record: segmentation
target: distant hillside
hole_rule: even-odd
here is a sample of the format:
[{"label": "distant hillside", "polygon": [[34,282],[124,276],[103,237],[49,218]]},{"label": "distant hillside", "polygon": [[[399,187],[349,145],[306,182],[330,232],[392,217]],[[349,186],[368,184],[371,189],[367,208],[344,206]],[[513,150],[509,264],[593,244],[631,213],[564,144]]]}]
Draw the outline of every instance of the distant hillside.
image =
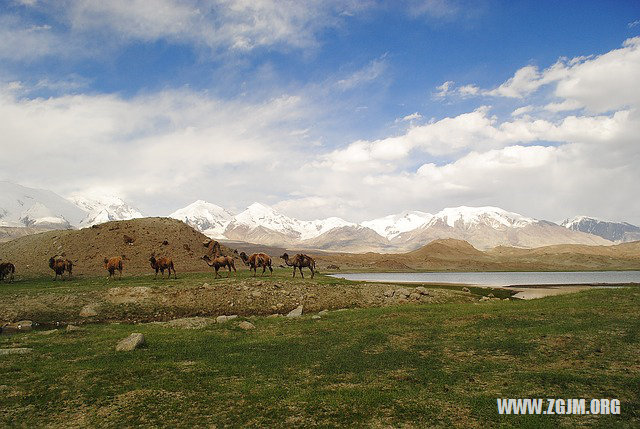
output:
[{"label": "distant hillside", "polygon": [[[174,261],[177,272],[196,271],[207,271],[211,269],[199,258],[207,252],[203,245],[203,241],[208,240],[206,236],[180,221],[168,218],[144,218],[124,221],[114,221],[79,230],[50,231],[22,237],[5,243],[0,243],[0,259],[15,263],[18,275],[49,275],[53,273],[48,266],[48,260],[51,256],[64,253],[66,257],[74,262],[74,274],[83,275],[108,275],[101,264],[104,258],[125,254],[128,259],[125,263],[125,274],[142,274],[151,272],[148,260],[152,252],[160,256],[170,256]],[[223,245],[222,252],[227,255],[233,255],[233,250]]]},{"label": "distant hillside", "polygon": [[565,245],[546,246],[533,249],[525,249],[502,246],[486,251],[478,250],[465,241],[453,239],[438,239],[415,251],[403,254],[385,254],[371,253],[351,254],[347,253],[331,254],[315,254],[319,266],[323,268],[329,265],[338,265],[341,271],[553,271],[576,270],[640,270],[640,242],[627,243],[611,246]]},{"label": "distant hillside", "polygon": [[563,221],[561,225],[570,230],[596,235],[608,240],[619,243],[624,242],[628,242],[640,240],[640,227],[624,222],[612,222],[604,221],[594,218],[583,216],[579,216],[574,218]]}]

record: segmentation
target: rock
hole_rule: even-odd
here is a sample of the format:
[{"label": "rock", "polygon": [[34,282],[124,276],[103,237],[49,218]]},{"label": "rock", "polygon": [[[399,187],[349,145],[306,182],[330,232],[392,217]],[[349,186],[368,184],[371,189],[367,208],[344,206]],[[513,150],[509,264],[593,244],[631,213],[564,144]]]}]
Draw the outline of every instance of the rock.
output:
[{"label": "rock", "polygon": [[244,330],[250,330],[255,329],[255,325],[247,321],[243,321],[239,323],[238,322],[238,327]]},{"label": "rock", "polygon": [[490,301],[490,298],[486,296],[484,296],[479,300],[482,301]]},{"label": "rock", "polygon": [[252,297],[257,298],[262,296],[262,293],[258,291],[253,291],[251,294]]},{"label": "rock", "polygon": [[132,333],[132,334],[118,343],[115,348],[116,351],[131,351],[140,347],[145,344],[145,338],[143,334],[139,333]]},{"label": "rock", "polygon": [[184,318],[176,319],[165,322],[160,322],[162,325],[175,328],[190,329],[200,329],[205,327],[211,324],[216,323],[217,319],[202,317],[193,317],[189,318]]},{"label": "rock", "polygon": [[409,297],[410,293],[406,288],[400,288],[395,291],[394,296],[401,298],[404,298]]},{"label": "rock", "polygon": [[277,309],[282,309],[284,306],[284,304],[282,303],[278,303],[276,306]]},{"label": "rock", "polygon": [[427,289],[425,287],[419,286],[420,287],[416,287],[415,290],[416,292],[422,295],[429,295],[429,293]]},{"label": "rock", "polygon": [[70,324],[68,325],[67,325],[65,330],[68,332],[76,331],[80,331],[83,329],[79,327],[71,324]]},{"label": "rock", "polygon": [[27,354],[32,352],[34,350],[31,348],[9,348],[7,349],[0,349],[0,356],[2,355],[23,354]]},{"label": "rock", "polygon": [[384,296],[387,297],[392,297],[394,295],[394,291],[392,290],[387,290],[384,292]]},{"label": "rock", "polygon": [[320,311],[318,314],[318,315],[323,316],[329,313],[329,311],[325,309],[325,310]]},{"label": "rock", "polygon": [[209,284],[205,282],[206,283],[203,283],[202,287],[209,287],[210,285]]},{"label": "rock", "polygon": [[216,318],[216,323],[224,323],[228,321],[232,320],[238,317],[237,315],[233,315],[225,316],[227,315],[222,315],[217,317]]},{"label": "rock", "polygon": [[320,319],[321,319],[321,316],[317,315],[313,315],[312,318],[313,319],[317,319],[315,320]]},{"label": "rock", "polygon": [[293,318],[301,317],[303,312],[303,305],[300,305],[286,315],[288,316],[286,317]]},{"label": "rock", "polygon": [[471,292],[469,288],[465,287],[463,287],[462,290],[464,292],[469,293]]},{"label": "rock", "polygon": [[409,296],[410,299],[415,300],[419,300],[421,297],[422,296],[418,293],[412,292]]},{"label": "rock", "polygon": [[50,335],[55,334],[60,332],[59,330],[55,329],[51,330],[41,331],[38,332],[39,335]]},{"label": "rock", "polygon": [[490,298],[494,298],[496,296],[492,293],[489,293],[487,296]]},{"label": "rock", "polygon": [[275,314],[268,315],[267,318],[273,318],[282,317],[282,315],[278,313],[273,313]]},{"label": "rock", "polygon": [[90,317],[97,316],[97,312],[94,307],[90,305],[85,305],[81,310],[79,314],[80,317]]}]

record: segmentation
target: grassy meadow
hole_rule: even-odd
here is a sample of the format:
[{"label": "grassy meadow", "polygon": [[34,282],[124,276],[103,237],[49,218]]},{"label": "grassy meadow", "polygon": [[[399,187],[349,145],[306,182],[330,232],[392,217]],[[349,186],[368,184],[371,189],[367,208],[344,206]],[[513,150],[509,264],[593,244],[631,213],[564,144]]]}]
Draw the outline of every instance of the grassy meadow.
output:
[{"label": "grassy meadow", "polygon": [[[332,311],[316,320],[309,313],[299,319],[247,317],[256,329],[244,331],[233,321],[194,330],[174,328],[158,324],[85,324],[79,331],[32,332],[0,336],[0,348],[24,347],[34,349],[30,354],[0,356],[0,426],[13,427],[383,427],[640,427],[640,288],[627,288],[589,291],[531,301],[452,302],[437,304],[362,308]],[[498,416],[496,397],[528,398],[620,398],[620,416]],[[23,293],[40,293],[42,287],[91,289],[114,286],[103,279],[78,279],[78,284],[31,281]],[[147,346],[131,352],[115,352],[114,344],[134,331],[146,336]],[[153,283],[153,278],[141,277],[121,281],[130,285]],[[15,295],[18,282],[0,295]],[[340,280],[319,277],[318,281],[344,283]]]}]

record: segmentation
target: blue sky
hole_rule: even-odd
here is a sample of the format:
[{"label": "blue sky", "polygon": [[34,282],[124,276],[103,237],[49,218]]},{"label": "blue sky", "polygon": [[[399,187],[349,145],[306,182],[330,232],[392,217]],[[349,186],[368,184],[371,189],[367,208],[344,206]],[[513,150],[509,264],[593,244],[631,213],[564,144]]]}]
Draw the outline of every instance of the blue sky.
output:
[{"label": "blue sky", "polygon": [[491,205],[552,221],[579,214],[640,223],[640,203],[628,201],[640,179],[633,163],[639,160],[638,92],[631,88],[639,68],[640,2],[630,1],[521,2],[432,0],[374,1],[115,0],[108,3],[88,0],[5,0],[0,7],[0,126],[6,130],[2,143],[16,162],[0,174],[0,179],[54,190],[63,195],[99,190],[120,195],[147,214],[165,214],[201,198],[238,212],[255,200],[274,206],[285,213],[305,219],[335,215],[356,221],[412,209],[432,212],[454,205]]}]

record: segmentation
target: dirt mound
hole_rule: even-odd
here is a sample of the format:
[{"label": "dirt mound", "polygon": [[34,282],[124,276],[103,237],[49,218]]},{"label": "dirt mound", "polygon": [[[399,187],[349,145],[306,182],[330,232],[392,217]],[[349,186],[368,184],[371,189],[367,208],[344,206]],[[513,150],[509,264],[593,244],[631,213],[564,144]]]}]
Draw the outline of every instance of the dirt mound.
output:
[{"label": "dirt mound", "polygon": [[[0,243],[0,259],[15,263],[18,275],[25,276],[50,275],[52,272],[48,265],[48,259],[54,255],[63,255],[74,263],[73,275],[107,275],[102,262],[105,257],[125,255],[124,274],[136,274],[151,273],[151,268],[148,259],[153,252],[158,256],[167,256],[173,259],[178,275],[182,272],[206,271],[211,269],[200,259],[206,252],[203,243],[207,237],[181,221],[169,218],[159,217],[110,222],[79,230],[50,231],[23,237],[4,243]],[[234,250],[222,245],[223,255],[235,256]]]},{"label": "dirt mound", "polygon": [[485,256],[484,252],[477,249],[467,242],[462,240],[452,239],[438,239],[440,240],[435,240],[415,251],[406,254],[407,256],[414,257],[425,257],[437,259],[467,258],[472,257],[477,258],[481,258]]}]

